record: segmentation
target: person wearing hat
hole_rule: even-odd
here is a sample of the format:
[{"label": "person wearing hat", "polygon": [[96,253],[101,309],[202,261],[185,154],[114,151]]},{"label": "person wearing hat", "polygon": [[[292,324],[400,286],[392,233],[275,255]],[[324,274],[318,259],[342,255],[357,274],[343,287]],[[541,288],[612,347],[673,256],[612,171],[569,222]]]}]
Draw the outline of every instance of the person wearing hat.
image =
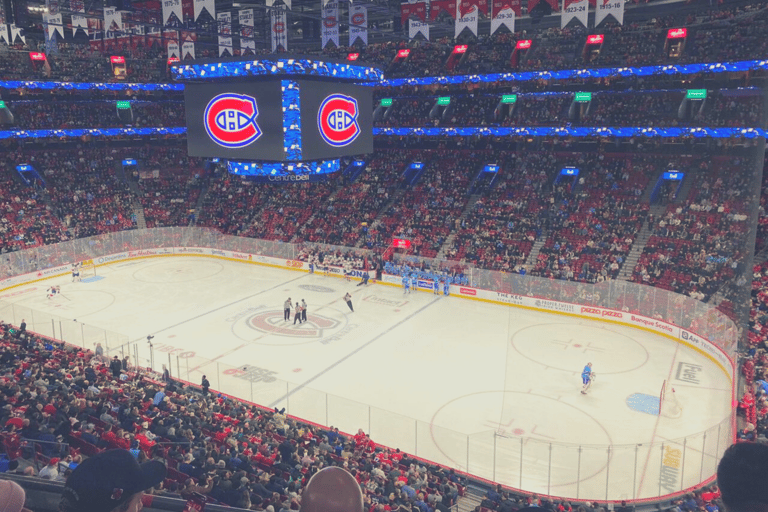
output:
[{"label": "person wearing hat", "polygon": [[38,475],[41,478],[56,481],[60,480],[60,477],[58,469],[59,458],[54,457],[49,460],[47,465],[42,469],[40,471]]},{"label": "person wearing hat", "polygon": [[31,512],[30,510],[24,507],[26,497],[24,489],[18,483],[8,480],[0,480],[0,512]]},{"label": "person wearing hat", "polygon": [[140,465],[128,451],[120,449],[101,452],[89,458],[80,464],[67,479],[59,506],[59,512],[137,512],[141,510],[143,493],[162,482],[166,475],[166,467],[158,461],[151,461]]}]

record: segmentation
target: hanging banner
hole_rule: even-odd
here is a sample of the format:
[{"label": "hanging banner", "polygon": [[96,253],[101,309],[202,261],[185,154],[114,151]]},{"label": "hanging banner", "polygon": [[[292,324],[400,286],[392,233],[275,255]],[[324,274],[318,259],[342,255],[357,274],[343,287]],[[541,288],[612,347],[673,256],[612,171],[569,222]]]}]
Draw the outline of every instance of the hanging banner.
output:
[{"label": "hanging banner", "polygon": [[422,1],[423,2],[405,3],[401,4],[401,21],[403,25],[412,16],[414,16],[424,23],[426,20],[426,3]]},{"label": "hanging banner", "polygon": [[433,0],[430,4],[430,20],[433,21],[439,16],[440,12],[445,11],[455,20],[457,9],[457,0]]},{"label": "hanging banner", "polygon": [[85,16],[73,14],[71,18],[72,20],[72,35],[74,36],[78,29],[82,29],[88,36],[88,28],[87,19]]},{"label": "hanging banner", "polygon": [[469,28],[472,33],[477,37],[478,29],[478,11],[477,7],[473,7],[473,9],[462,17],[460,12],[461,6],[457,5],[457,14],[455,22],[455,33],[454,37],[458,37],[459,35],[465,28]]},{"label": "hanging banner", "polygon": [[409,40],[414,39],[420,32],[426,40],[429,41],[430,35],[429,29],[430,29],[429,23],[423,22],[413,19],[409,20]]},{"label": "hanging banner", "polygon": [[218,32],[219,58],[227,51],[231,57],[233,55],[232,46],[231,26],[232,16],[230,12],[217,13]]},{"label": "hanging banner", "polygon": [[329,42],[333,42],[337,49],[339,45],[339,29],[338,18],[339,4],[335,1],[331,1],[322,6],[321,11],[321,44],[323,49],[327,46]]},{"label": "hanging banner", "polygon": [[563,5],[561,17],[561,29],[565,28],[572,19],[577,19],[585,27],[587,27],[588,10],[589,6],[589,0],[563,0]]},{"label": "hanging banner", "polygon": [[505,7],[499,11],[495,11],[491,20],[491,27],[490,34],[493,35],[500,27],[505,26],[511,33],[515,33],[515,24],[516,14],[515,10],[509,7]]},{"label": "hanging banner", "polygon": [[8,25],[4,23],[0,23],[0,39],[4,40],[7,45],[10,44],[9,40],[8,29]]},{"label": "hanging banner", "polygon": [[181,0],[162,0],[162,26],[178,26],[184,21]]},{"label": "hanging banner", "polygon": [[216,19],[215,0],[194,0],[193,5],[194,6],[193,17],[194,21],[197,21],[204,8],[208,12],[212,19]]},{"label": "hanging banner", "polygon": [[491,7],[492,17],[494,17],[501,13],[503,10],[508,8],[513,10],[518,18],[522,16],[522,5],[521,0],[492,0]]},{"label": "hanging banner", "polygon": [[238,11],[240,31],[240,46],[242,51],[250,50],[253,53],[255,53],[254,26],[254,13],[253,9],[243,9]]},{"label": "hanging banner", "polygon": [[117,11],[115,7],[104,7],[104,17],[105,39],[112,39],[121,35],[123,30],[122,13]]},{"label": "hanging banner", "polygon": [[179,45],[177,42],[171,41],[173,42],[169,42],[167,46],[168,58],[173,58],[180,59],[180,54]]},{"label": "hanging banner", "polygon": [[364,45],[368,45],[368,38],[367,7],[364,5],[356,5],[352,4],[349,9],[349,46],[352,47],[356,40],[360,39]]},{"label": "hanging banner", "polygon": [[270,12],[271,38],[271,43],[272,51],[274,52],[281,47],[284,51],[288,51],[287,35],[288,37],[287,20],[286,11],[282,9],[272,9]]},{"label": "hanging banner", "polygon": [[[287,8],[289,10],[290,10],[292,6],[291,4],[291,0],[282,0],[282,1]],[[275,5],[275,0],[266,0],[266,3],[267,7],[271,7]],[[322,6],[324,6],[329,0],[322,0]]]},{"label": "hanging banner", "polygon": [[192,41],[186,41],[182,44],[181,51],[181,60],[191,59],[195,60],[195,43]]},{"label": "hanging banner", "polygon": [[26,45],[26,39],[22,32],[22,28],[17,28],[15,24],[10,24],[10,44],[14,44],[17,37]]},{"label": "hanging banner", "polygon": [[488,0],[461,0],[459,3],[459,15],[463,16],[469,13],[475,7],[486,16],[488,15]]},{"label": "hanging banner", "polygon": [[620,25],[623,25],[624,12],[625,4],[625,0],[597,0],[595,15],[595,26],[597,26],[609,15],[613,16]]},{"label": "hanging banner", "polygon": [[100,47],[103,41],[103,21],[99,19],[95,18],[87,18],[88,30],[87,32],[89,37],[89,44],[92,48],[96,48]]}]

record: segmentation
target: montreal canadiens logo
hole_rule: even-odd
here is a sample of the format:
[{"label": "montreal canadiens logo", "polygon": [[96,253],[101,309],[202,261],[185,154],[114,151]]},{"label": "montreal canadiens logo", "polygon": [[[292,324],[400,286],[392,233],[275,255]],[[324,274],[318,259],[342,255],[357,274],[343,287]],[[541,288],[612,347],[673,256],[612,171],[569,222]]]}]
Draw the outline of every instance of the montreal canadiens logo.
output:
[{"label": "montreal canadiens logo", "polygon": [[207,133],[216,144],[228,148],[242,148],[254,142],[261,136],[262,132],[256,122],[258,111],[256,99],[250,96],[231,93],[224,93],[213,98],[207,105],[204,115],[204,126]]},{"label": "montreal canadiens logo", "polygon": [[347,146],[355,140],[361,131],[358,122],[359,108],[355,98],[340,94],[334,94],[327,97],[320,106],[318,114],[318,125],[319,131],[325,142],[332,146],[337,147]]}]

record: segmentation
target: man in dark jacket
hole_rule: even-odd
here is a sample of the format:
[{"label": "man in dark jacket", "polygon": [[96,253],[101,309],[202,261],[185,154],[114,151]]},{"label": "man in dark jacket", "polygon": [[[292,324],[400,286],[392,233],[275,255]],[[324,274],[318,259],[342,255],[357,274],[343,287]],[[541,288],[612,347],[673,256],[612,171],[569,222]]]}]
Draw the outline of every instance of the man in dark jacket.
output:
[{"label": "man in dark jacket", "polygon": [[122,370],[122,365],[118,357],[119,356],[114,356],[113,360],[110,363],[109,367],[112,372],[114,378],[119,378]]}]

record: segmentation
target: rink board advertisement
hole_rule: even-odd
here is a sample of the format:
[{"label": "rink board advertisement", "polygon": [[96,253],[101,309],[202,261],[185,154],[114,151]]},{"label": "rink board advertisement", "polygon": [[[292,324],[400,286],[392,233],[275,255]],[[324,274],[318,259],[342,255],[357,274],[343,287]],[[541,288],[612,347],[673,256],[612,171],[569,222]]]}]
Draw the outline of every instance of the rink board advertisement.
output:
[{"label": "rink board advertisement", "polygon": [[[732,382],[734,375],[733,363],[719,347],[694,333],[664,321],[633,313],[606,308],[555,301],[452,284],[449,289],[449,294],[458,297],[505,305],[510,305],[620,324],[647,330],[677,340],[703,353],[720,366]],[[174,247],[128,251],[93,258],[92,262],[97,267],[117,262],[150,257],[185,256],[211,257],[294,270],[309,272],[309,264],[305,261],[265,256],[235,251],[196,247]],[[17,286],[58,276],[68,275],[71,271],[71,265],[62,265],[0,280],[0,293]],[[339,277],[344,275],[342,267],[333,266],[320,266],[314,272]],[[381,282],[391,286],[402,287],[402,276],[382,274]],[[433,281],[418,279],[417,290],[432,291]],[[359,280],[366,272],[371,279],[376,277],[374,271],[353,270],[353,278]],[[442,282],[440,289],[442,295]]]}]

